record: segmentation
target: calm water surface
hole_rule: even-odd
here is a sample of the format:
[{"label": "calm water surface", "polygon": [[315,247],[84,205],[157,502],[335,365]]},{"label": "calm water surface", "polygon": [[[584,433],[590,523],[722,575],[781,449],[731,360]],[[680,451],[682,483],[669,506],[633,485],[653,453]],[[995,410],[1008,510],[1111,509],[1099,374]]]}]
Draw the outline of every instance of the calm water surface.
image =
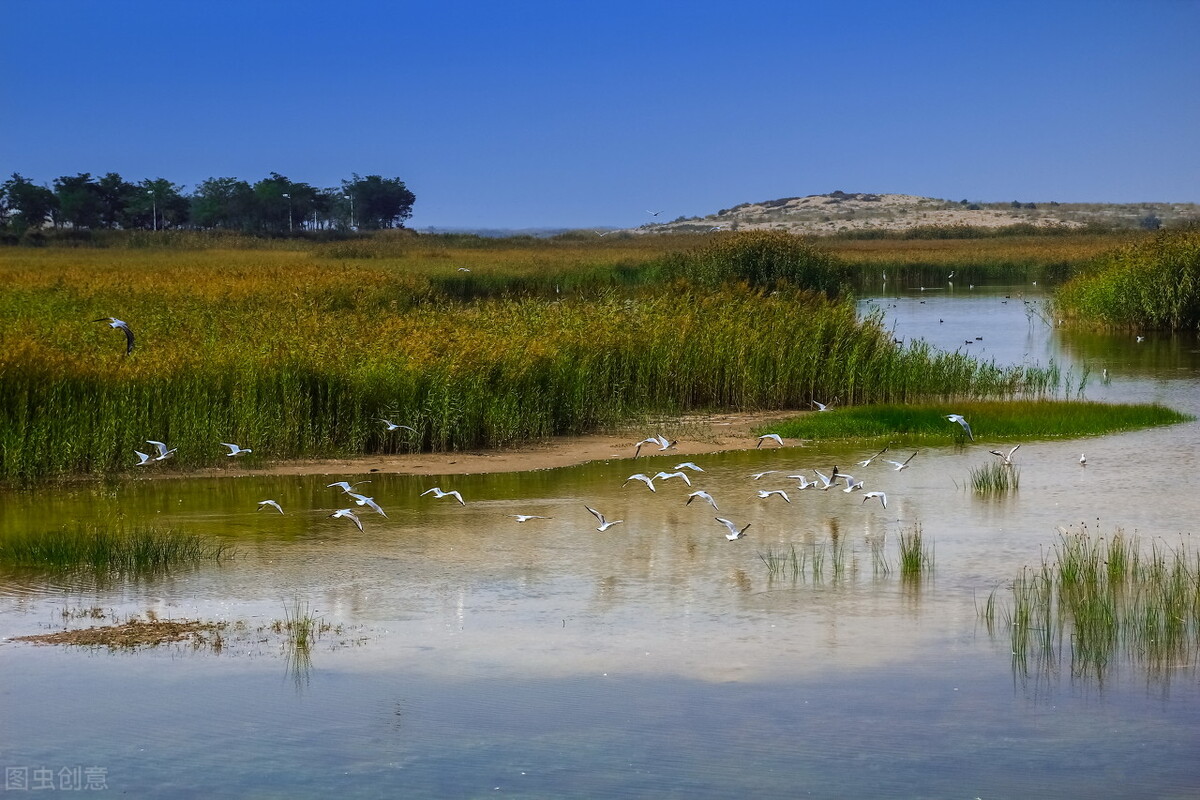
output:
[{"label": "calm water surface", "polygon": [[[872,453],[824,445],[703,457],[694,483],[717,497],[721,516],[752,525],[745,540],[727,542],[708,505],[684,505],[687,487],[661,480],[656,495],[625,479],[631,472],[667,469],[683,458],[638,459],[523,474],[429,478],[374,475],[368,489],[390,516],[362,513],[365,531],[326,516],[342,503],[325,484],[346,476],[137,481],[0,495],[0,533],[102,517],[170,525],[223,538],[238,547],[237,559],[157,578],[107,584],[18,573],[0,574],[0,637],[59,630],[64,610],[101,607],[110,618],[136,614],[224,620],[244,626],[220,653],[175,646],[121,653],[0,641],[0,764],[19,779],[96,766],[109,791],[147,797],[445,796],[816,797],[1129,797],[1195,797],[1200,790],[1200,675],[1193,660],[1150,672],[1132,657],[1118,657],[1103,676],[1074,674],[1068,649],[1051,664],[1015,662],[1006,632],[988,635],[975,606],[1056,541],[1056,526],[1121,529],[1174,543],[1191,535],[1200,506],[1195,464],[1200,426],[1193,424],[1076,441],[1026,441],[1019,452],[1021,491],[1002,501],[984,501],[960,489],[971,467],[987,463],[989,446],[924,448],[905,472],[851,466]],[[1047,324],[1032,288],[947,289],[880,294],[875,299],[897,334],[1008,363],[1059,363],[1093,400],[1156,401],[1200,415],[1200,356],[1194,339],[1066,334]],[[323,635],[306,663],[288,659],[278,638],[256,633],[298,599],[340,630]],[[873,567],[872,541],[896,564],[896,533],[918,524],[935,545],[936,571],[915,585]],[[835,464],[889,493],[888,509],[839,492],[795,492],[786,474]],[[827,553],[821,576],[771,578],[758,554],[791,548]],[[433,484],[462,492],[469,505],[417,496]],[[626,522],[600,534],[584,503]],[[757,489],[788,488],[794,502],[758,499]],[[276,498],[288,513],[255,512],[259,499]],[[518,512],[553,517],[520,525],[506,515]],[[836,541],[847,555],[836,573],[830,556]]]}]

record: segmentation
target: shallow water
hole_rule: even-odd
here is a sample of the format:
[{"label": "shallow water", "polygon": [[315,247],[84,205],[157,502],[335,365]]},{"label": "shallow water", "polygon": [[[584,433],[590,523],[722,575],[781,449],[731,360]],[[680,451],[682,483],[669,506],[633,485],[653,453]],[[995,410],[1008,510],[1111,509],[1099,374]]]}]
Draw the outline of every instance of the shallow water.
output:
[{"label": "shallow water", "polygon": [[[987,444],[923,448],[905,471],[850,466],[872,453],[841,445],[749,451],[694,459],[707,471],[692,480],[715,495],[723,516],[751,526],[745,539],[728,543],[707,504],[684,505],[687,487],[661,480],[655,495],[626,476],[671,467],[684,459],[659,457],[518,474],[432,478],[373,475],[368,489],[390,516],[362,513],[364,531],[326,515],[342,504],[327,484],[346,475],[137,482],[0,495],[0,533],[99,517],[176,526],[236,543],[238,558],[157,578],[107,584],[11,572],[0,575],[0,637],[62,628],[62,610],[101,607],[110,618],[134,613],[243,622],[247,631],[218,654],[176,645],[125,653],[0,642],[0,766],[33,771],[99,767],[109,789],[137,796],[623,796],[1089,796],[1193,796],[1200,787],[1200,679],[1194,660],[1152,672],[1133,658],[1116,658],[1102,677],[1074,674],[1068,651],[1052,664],[1016,662],[1006,632],[988,635],[975,606],[1056,541],[1056,525],[1118,528],[1175,543],[1191,532],[1198,508],[1195,463],[1200,423],[1082,440],[1025,442],[1018,453],[1022,488],[1007,500],[982,500],[960,489],[971,467],[988,462]],[[1066,334],[1047,324],[1032,287],[899,292],[876,297],[897,335],[965,349],[1000,363],[1057,361],[1078,376],[1091,369],[1084,392],[1090,399],[1154,401],[1200,415],[1200,356],[1192,339]],[[298,599],[341,631],[324,634],[305,664],[288,660],[278,638],[254,635]],[[795,491],[787,473],[835,465],[889,494],[888,508],[839,492]],[[897,532],[918,524],[935,545],[936,572],[917,583],[902,581],[895,568]],[[792,547],[827,554],[821,576],[771,578],[758,554]],[[433,485],[460,490],[468,505],[417,495]],[[624,522],[600,534],[586,504]],[[873,569],[872,542],[882,542],[892,573]],[[793,502],[756,497],[756,489],[787,488]],[[279,500],[286,514],[254,510],[267,496]],[[553,517],[519,524],[505,515],[519,512]],[[831,547],[844,546],[843,569],[835,574]]]}]

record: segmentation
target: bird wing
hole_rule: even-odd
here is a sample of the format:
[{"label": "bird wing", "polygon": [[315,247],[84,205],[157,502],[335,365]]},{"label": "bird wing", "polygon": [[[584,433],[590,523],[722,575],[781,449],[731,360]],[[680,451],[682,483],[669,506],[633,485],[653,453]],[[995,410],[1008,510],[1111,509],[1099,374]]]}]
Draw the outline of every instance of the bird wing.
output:
[{"label": "bird wing", "polygon": [[721,518],[715,518],[717,522],[721,523],[723,525],[728,529],[731,534],[738,533],[735,524],[731,521],[727,519]]},{"label": "bird wing", "polygon": [[419,496],[423,496],[427,495],[431,493],[440,493],[442,490],[438,487],[433,487],[421,493]]},{"label": "bird wing", "polygon": [[168,452],[168,448],[166,444],[162,442],[158,441],[150,440],[146,440],[147,442],[153,445],[158,449],[160,458],[166,456]]},{"label": "bird wing", "polygon": [[127,324],[122,323],[119,327],[122,329],[125,334],[127,341],[127,346],[126,355],[130,354],[134,348],[135,338],[133,333]]},{"label": "bird wing", "polygon": [[460,504],[465,506],[465,502],[459,492],[456,490],[445,493],[446,495],[454,497]]},{"label": "bird wing", "polygon": [[601,513],[594,509],[585,505],[585,509],[598,519],[601,525],[605,525],[605,520],[603,515]]}]

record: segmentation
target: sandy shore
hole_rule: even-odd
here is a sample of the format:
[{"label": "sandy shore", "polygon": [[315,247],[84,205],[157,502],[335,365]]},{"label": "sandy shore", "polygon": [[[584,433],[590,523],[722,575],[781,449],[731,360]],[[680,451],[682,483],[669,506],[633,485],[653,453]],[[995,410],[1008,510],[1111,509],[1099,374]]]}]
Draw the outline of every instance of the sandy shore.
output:
[{"label": "sandy shore", "polygon": [[[494,473],[564,467],[596,460],[633,459],[637,441],[660,433],[679,442],[668,451],[683,456],[752,448],[759,444],[753,431],[774,421],[796,416],[800,411],[758,413],[735,413],[691,416],[662,421],[626,435],[597,435],[555,438],[510,449],[368,456],[344,459],[294,460],[247,468],[243,463],[182,473],[158,473],[159,477],[199,477],[253,475],[314,475],[384,473],[425,475]],[[659,453],[658,448],[647,445],[642,448],[642,455]]]}]

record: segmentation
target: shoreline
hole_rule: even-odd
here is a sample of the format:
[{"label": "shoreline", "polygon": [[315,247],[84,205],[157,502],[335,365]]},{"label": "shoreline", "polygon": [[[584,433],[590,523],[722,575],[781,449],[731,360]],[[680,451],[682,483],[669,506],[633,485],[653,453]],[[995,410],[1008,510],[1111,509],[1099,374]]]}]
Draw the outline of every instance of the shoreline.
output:
[{"label": "shoreline", "polygon": [[[772,422],[811,412],[792,410],[751,413],[723,413],[687,416],[646,424],[641,434],[561,436],[507,448],[428,453],[379,454],[341,458],[288,460],[256,466],[205,467],[186,471],[143,473],[142,477],[154,480],[206,477],[242,477],[258,475],[294,476],[360,474],[457,475],[531,471],[567,467],[598,460],[633,459],[637,442],[651,435],[661,433],[679,441],[668,452],[682,457],[734,450],[754,449],[759,443],[753,431]],[[661,454],[658,448],[647,445],[641,451],[642,456]]]}]

